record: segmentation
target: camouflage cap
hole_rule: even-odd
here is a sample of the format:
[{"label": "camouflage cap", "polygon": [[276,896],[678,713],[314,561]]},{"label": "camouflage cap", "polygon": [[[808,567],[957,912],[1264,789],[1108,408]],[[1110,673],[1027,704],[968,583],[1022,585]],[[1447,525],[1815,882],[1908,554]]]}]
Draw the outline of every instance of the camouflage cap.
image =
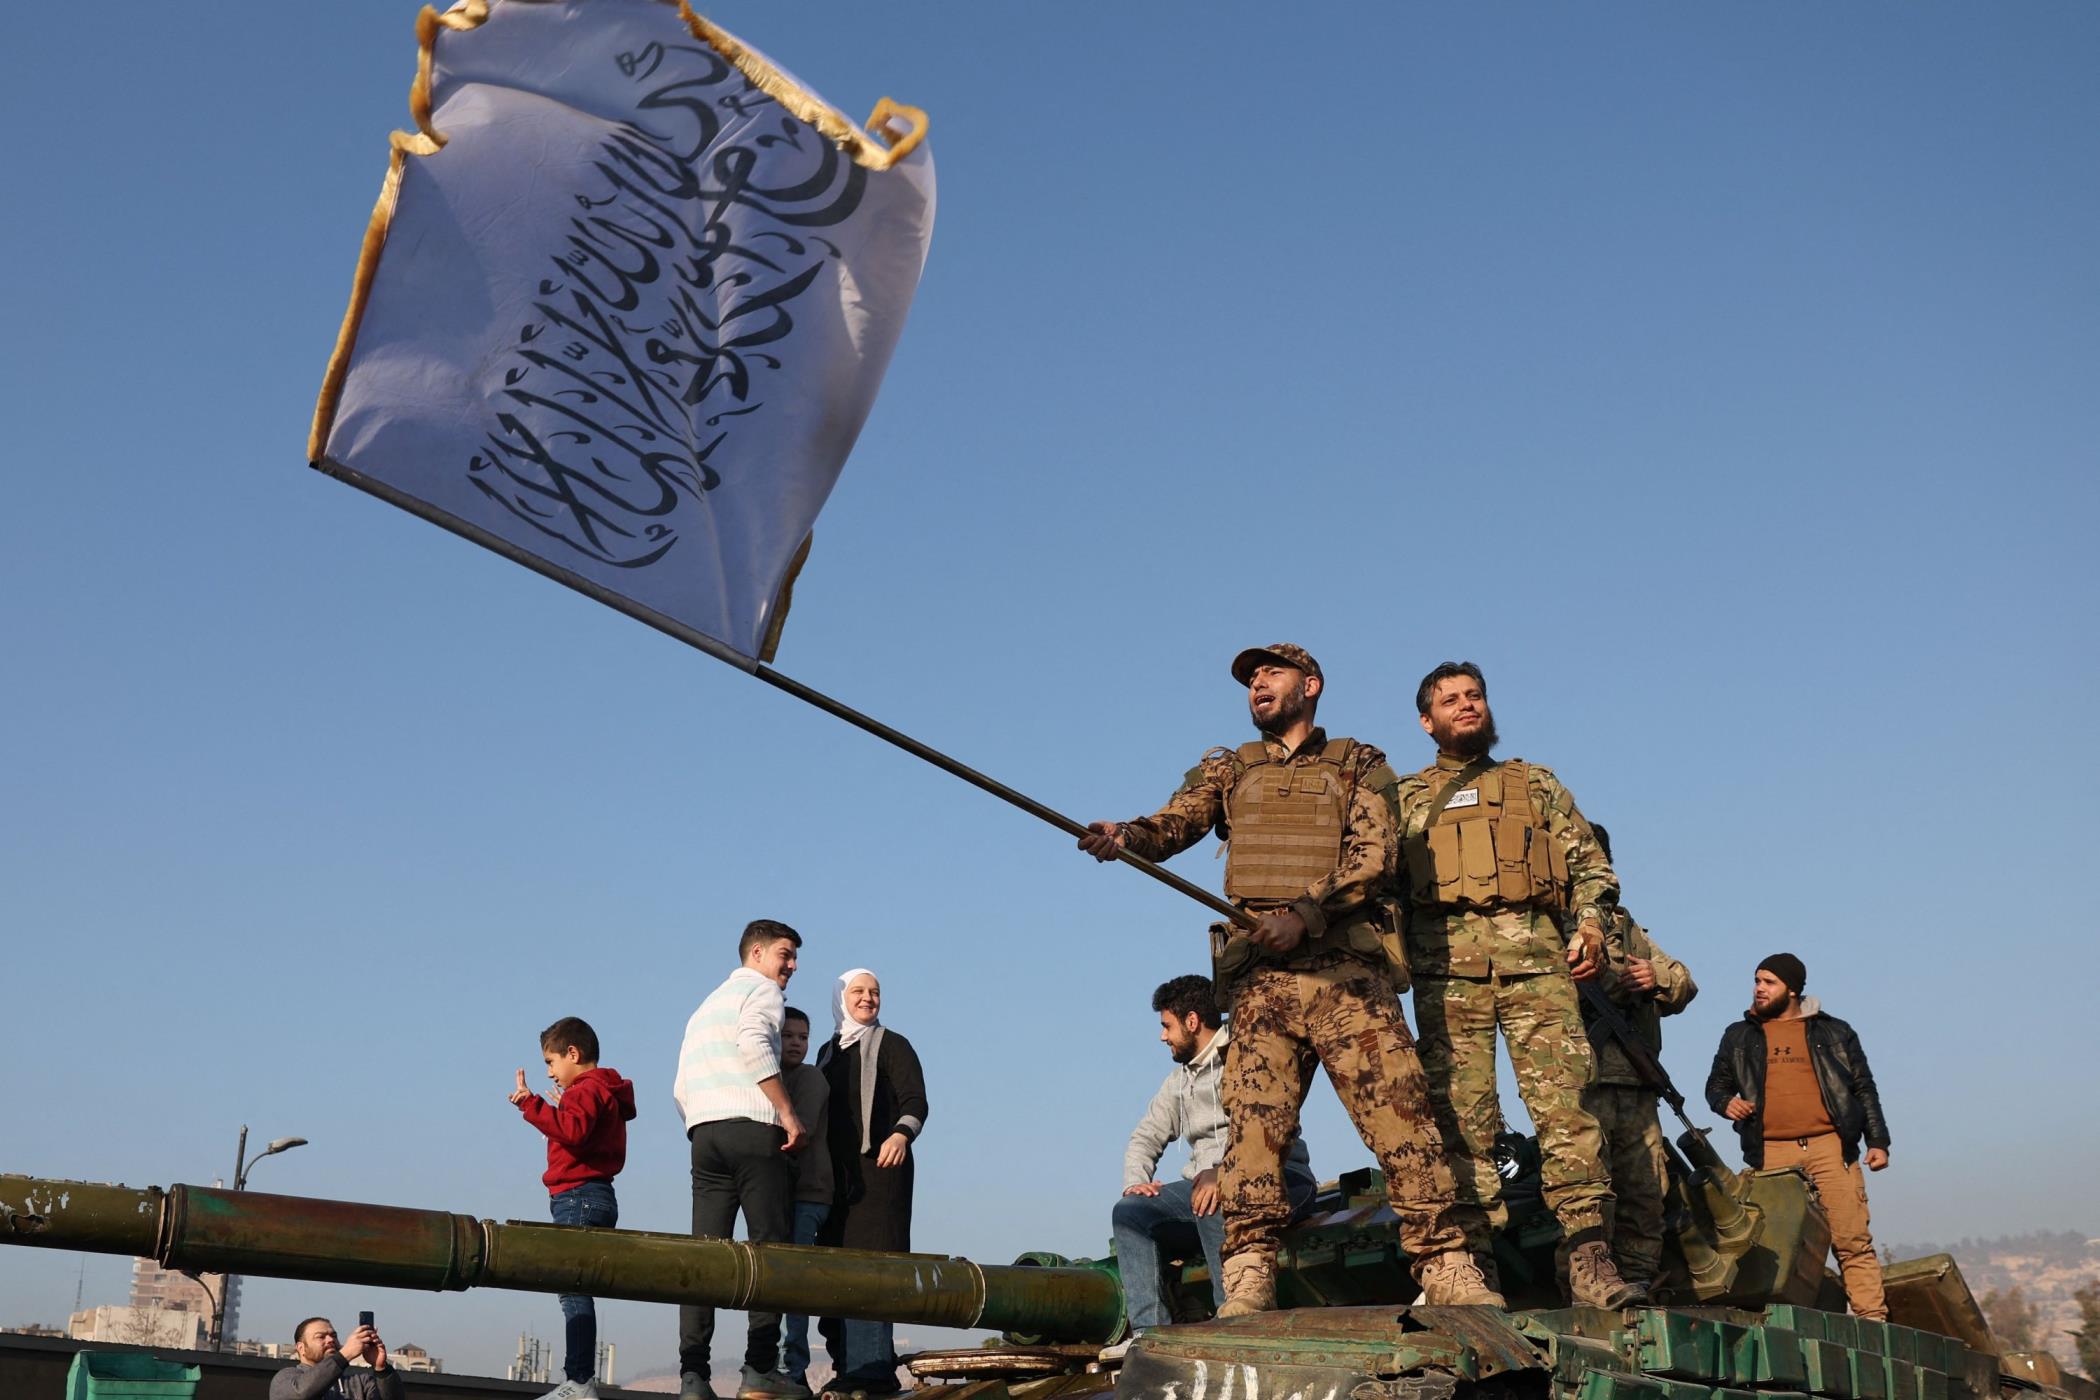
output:
[{"label": "camouflage cap", "polygon": [[1279,643],[1266,647],[1255,647],[1244,650],[1235,657],[1231,667],[1231,674],[1236,681],[1243,685],[1249,684],[1256,669],[1263,665],[1280,665],[1298,669],[1310,676],[1324,680],[1319,664],[1304,648],[1290,643]]}]

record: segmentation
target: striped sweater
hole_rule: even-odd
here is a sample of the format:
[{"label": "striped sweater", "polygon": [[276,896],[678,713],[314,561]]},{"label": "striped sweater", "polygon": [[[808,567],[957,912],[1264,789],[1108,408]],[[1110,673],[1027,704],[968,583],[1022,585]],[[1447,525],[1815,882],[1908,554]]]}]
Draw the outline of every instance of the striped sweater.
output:
[{"label": "striped sweater", "polygon": [[779,1114],[757,1084],[780,1075],[780,1041],[785,1004],[783,991],[776,983],[748,967],[740,967],[702,1002],[687,1024],[673,1092],[688,1130],[701,1123],[731,1119],[746,1119],[777,1126]]}]

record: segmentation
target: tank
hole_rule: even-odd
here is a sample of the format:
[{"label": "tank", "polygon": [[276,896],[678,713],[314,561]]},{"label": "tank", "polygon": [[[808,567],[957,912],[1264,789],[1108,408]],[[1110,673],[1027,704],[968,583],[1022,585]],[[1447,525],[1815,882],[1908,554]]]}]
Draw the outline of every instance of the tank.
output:
[{"label": "tank", "polygon": [[1951,1257],[1894,1263],[1885,1271],[1891,1322],[1848,1317],[1836,1277],[1825,1268],[1829,1231],[1806,1178],[1794,1171],[1731,1172],[1695,1132],[1673,1154],[1662,1305],[1611,1311],[1557,1307],[1557,1228],[1536,1197],[1536,1152],[1527,1139],[1504,1140],[1510,1221],[1495,1238],[1509,1309],[1420,1306],[1377,1173],[1354,1171],[1325,1186],[1309,1215],[1285,1235],[1277,1311],[1229,1320],[1209,1319],[1209,1282],[1200,1259],[1174,1266],[1165,1295],[1178,1320],[1117,1349],[1127,1330],[1116,1262],[1034,1253],[1005,1266],[924,1254],[901,1255],[486,1219],[444,1212],[187,1186],[133,1188],[0,1175],[0,1243],[152,1257],[168,1268],[439,1290],[486,1287],[825,1315],[999,1331],[981,1347],[919,1353],[906,1361],[929,1400],[1050,1400],[1114,1394],[1126,1400],[1928,1400],[2100,1400],[2100,1390],[2044,1353],[2002,1354]]}]

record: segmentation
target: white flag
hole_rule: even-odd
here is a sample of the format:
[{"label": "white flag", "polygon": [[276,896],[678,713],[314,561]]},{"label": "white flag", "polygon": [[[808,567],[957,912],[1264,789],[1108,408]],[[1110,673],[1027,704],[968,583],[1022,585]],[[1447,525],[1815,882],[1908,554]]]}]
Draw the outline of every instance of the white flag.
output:
[{"label": "white flag", "polygon": [[874,117],[888,144],[872,138],[767,60],[677,3],[647,0],[468,0],[419,24],[424,59],[410,104],[420,132],[401,135],[360,263],[352,303],[320,398],[309,456],[319,467],[618,605],[622,599],[720,644],[747,666],[770,654],[776,603],[872,404],[923,268],[935,206],[924,114],[884,102]]}]

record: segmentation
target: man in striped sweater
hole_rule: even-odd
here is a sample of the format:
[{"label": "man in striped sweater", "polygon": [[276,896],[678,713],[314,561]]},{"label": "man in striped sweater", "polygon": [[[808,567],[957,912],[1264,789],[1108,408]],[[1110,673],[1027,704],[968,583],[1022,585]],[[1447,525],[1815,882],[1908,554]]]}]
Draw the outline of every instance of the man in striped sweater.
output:
[{"label": "man in striped sweater", "polygon": [[[675,1094],[691,1145],[692,1233],[701,1238],[729,1238],[741,1208],[751,1241],[791,1242],[796,1174],[792,1154],[804,1146],[807,1134],[794,1109],[782,1074],[781,1047],[785,987],[796,969],[801,936],[784,923],[761,919],[747,925],[739,943],[740,966],[702,1002],[687,1024],[676,1079]],[[740,1397],[809,1397],[808,1388],[779,1375],[781,1319],[778,1314],[750,1312]],[[681,1400],[702,1400],[713,1395],[710,1379],[714,1315],[711,1307],[685,1306],[680,1309]]]}]

